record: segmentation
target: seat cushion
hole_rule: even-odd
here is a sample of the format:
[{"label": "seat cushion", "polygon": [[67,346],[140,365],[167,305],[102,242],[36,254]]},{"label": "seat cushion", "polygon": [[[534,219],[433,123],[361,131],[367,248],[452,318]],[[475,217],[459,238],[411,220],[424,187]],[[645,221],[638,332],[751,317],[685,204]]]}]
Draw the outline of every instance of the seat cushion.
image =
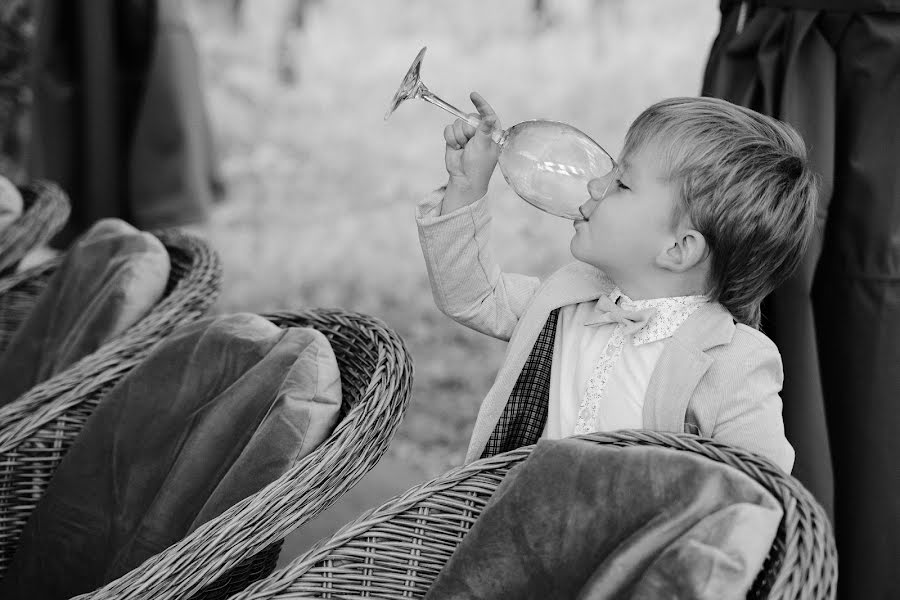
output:
[{"label": "seat cushion", "polygon": [[2,236],[4,230],[21,216],[24,208],[23,199],[16,186],[10,182],[7,178],[0,176],[0,236]]},{"label": "seat cushion", "polygon": [[63,598],[92,590],[122,575],[180,539],[200,525],[279,477],[326,439],[337,421],[341,402],[339,369],[330,344],[320,332],[306,328],[281,329],[258,315],[238,314],[204,319],[176,330],[103,399],[62,461],[24,529],[19,547],[0,588],[0,597]]},{"label": "seat cushion", "polygon": [[9,403],[34,386],[56,375],[126,331],[148,313],[164,294],[169,277],[170,263],[168,252],[160,241],[151,234],[139,231],[122,220],[108,219],[97,223],[73,244],[0,357],[0,406]]},{"label": "seat cushion", "polygon": [[436,578],[427,598],[537,598],[744,598],[769,551],[782,515],[782,508],[766,489],[739,470],[692,453],[656,447],[615,447],[574,439],[540,441],[527,460],[510,470],[465,538]]}]

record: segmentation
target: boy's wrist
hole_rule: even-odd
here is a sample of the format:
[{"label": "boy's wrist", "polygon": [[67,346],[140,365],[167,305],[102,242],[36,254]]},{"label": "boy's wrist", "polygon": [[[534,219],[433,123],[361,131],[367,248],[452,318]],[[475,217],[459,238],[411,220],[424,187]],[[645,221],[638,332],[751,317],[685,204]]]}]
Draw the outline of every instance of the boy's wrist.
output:
[{"label": "boy's wrist", "polygon": [[471,204],[478,200],[485,195],[486,190],[476,190],[470,184],[458,181],[451,177],[445,187],[443,204],[441,214],[448,214],[458,209]]}]

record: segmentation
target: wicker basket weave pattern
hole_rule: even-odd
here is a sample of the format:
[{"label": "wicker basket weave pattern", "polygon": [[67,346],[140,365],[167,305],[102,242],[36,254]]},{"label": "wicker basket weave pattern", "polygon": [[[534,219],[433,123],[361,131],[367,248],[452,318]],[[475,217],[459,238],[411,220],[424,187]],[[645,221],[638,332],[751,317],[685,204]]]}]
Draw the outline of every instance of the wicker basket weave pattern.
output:
[{"label": "wicker basket weave pattern", "polygon": [[[174,231],[156,233],[169,252],[171,263],[169,283],[163,299],[135,326],[54,377],[36,386],[10,404],[0,407],[0,578],[14,554],[22,528],[47,486],[56,467],[99,401],[120,378],[140,362],[153,346],[178,326],[200,317],[216,299],[220,285],[221,269],[217,255],[199,238]],[[56,258],[34,268],[0,280],[0,323],[5,329],[0,341],[7,340],[31,306],[53,270],[58,267],[62,259]]]},{"label": "wicker basket weave pattern", "polygon": [[17,329],[33,306],[36,298],[46,286],[53,271],[57,267],[59,260],[55,258],[19,274],[0,278],[0,354],[4,351]]},{"label": "wicker basket weave pattern", "polygon": [[191,598],[226,598],[273,571],[280,545],[286,535],[330,506],[376,464],[386,450],[405,411],[411,391],[413,371],[411,358],[400,337],[376,318],[336,309],[313,309],[300,312],[264,315],[279,326],[313,327],[326,335],[334,349],[341,375],[342,391],[342,417],[335,430],[327,440],[278,479],[205,524],[180,541],[107,586],[77,598],[108,599],[151,598],[155,600]]},{"label": "wicker basket weave pattern", "polygon": [[[277,598],[349,598],[368,597],[392,599],[421,598],[470,528],[509,469],[526,458],[533,447],[526,447],[467,464],[420,485],[366,513],[271,576],[251,586],[231,600],[267,600]],[[622,431],[579,436],[588,442],[620,446],[650,445],[695,453],[736,468],[758,481],[782,503],[784,516],[768,558],[751,591],[750,598],[835,598],[837,571],[835,546],[827,516],[805,488],[769,461],[751,453],[704,438],[687,435],[642,431]]]},{"label": "wicker basket weave pattern", "polygon": [[47,181],[37,180],[19,189],[23,199],[24,211],[18,219],[0,232],[0,275],[12,273],[26,254],[34,248],[46,243],[65,225],[70,213],[70,206],[67,196],[58,186]]}]

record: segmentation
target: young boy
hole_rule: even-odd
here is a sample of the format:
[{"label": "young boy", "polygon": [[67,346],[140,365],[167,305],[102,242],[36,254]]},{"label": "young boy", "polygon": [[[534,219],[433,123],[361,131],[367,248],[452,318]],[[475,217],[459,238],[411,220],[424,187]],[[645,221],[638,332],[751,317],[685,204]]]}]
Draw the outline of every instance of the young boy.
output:
[{"label": "young boy", "polygon": [[463,325],[509,342],[505,360],[480,409],[465,460],[469,461],[536,442],[540,437],[559,438],[594,431],[637,429],[691,433],[717,439],[764,455],[790,473],[795,452],[785,438],[779,394],[783,378],[781,358],[774,344],[758,330],[761,300],[795,268],[813,229],[817,181],[807,164],[804,142],[790,126],[738,106],[713,98],[673,98],[650,106],[630,125],[619,162],[609,175],[589,182],[570,246],[576,260],[541,282],[537,278],[502,272],[493,259],[487,241],[490,217],[485,194],[500,151],[488,135],[499,124],[491,106],[476,93],[471,97],[483,121],[477,130],[461,119],[444,129],[448,183],[417,206],[419,234],[436,303],[440,310]]}]

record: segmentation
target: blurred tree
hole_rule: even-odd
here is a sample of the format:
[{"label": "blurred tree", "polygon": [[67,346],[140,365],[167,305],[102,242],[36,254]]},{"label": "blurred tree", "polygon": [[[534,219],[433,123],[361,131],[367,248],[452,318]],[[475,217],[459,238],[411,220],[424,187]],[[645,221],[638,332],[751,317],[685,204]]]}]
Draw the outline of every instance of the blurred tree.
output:
[{"label": "blurred tree", "polygon": [[29,52],[33,40],[35,27],[33,9],[31,0],[5,0],[0,7],[0,174],[20,185],[25,181],[25,147],[28,136],[28,118],[31,102],[31,90],[28,78]]},{"label": "blurred tree", "polygon": [[[286,85],[293,85],[299,80],[299,68],[295,59],[295,54],[291,40],[292,36],[303,30],[309,8],[319,0],[288,0],[285,17],[278,22],[276,36],[277,41],[275,51],[276,74],[280,82]],[[243,29],[245,4],[243,0],[231,0],[229,7],[231,20],[236,29]]]}]

